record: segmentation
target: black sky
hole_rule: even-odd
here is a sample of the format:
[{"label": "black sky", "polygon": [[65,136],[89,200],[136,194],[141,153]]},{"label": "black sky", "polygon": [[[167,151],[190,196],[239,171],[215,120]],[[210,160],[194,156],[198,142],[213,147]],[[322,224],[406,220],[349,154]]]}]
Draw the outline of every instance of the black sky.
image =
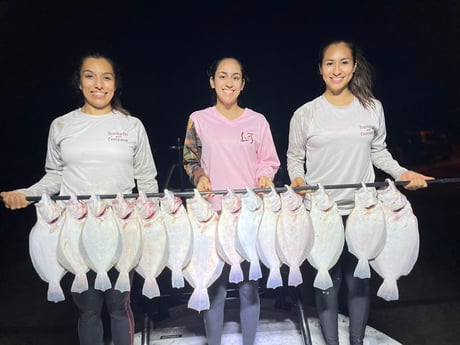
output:
[{"label": "black sky", "polygon": [[123,104],[136,116],[141,118],[148,132],[162,180],[178,155],[168,147],[183,137],[187,118],[191,112],[209,105],[209,94],[206,70],[212,60],[223,55],[235,55],[242,60],[249,74],[250,81],[243,98],[244,104],[266,115],[271,124],[280,157],[284,163],[289,118],[297,107],[321,93],[321,84],[317,73],[316,58],[319,44],[330,35],[342,35],[355,39],[364,49],[368,58],[376,70],[376,95],[384,104],[389,135],[396,135],[405,128],[435,126],[452,130],[458,129],[460,83],[456,73],[460,58],[458,18],[460,14],[460,5],[456,0],[384,1],[232,1],[189,1],[184,4],[180,1],[126,1],[121,5],[115,1],[48,1],[0,0],[0,56],[2,101],[0,123],[3,128],[2,160],[6,166],[3,173],[0,189],[4,190],[29,185],[42,175],[49,124],[52,119],[78,107],[68,83],[78,58],[87,50],[96,49],[113,56],[120,64],[124,81]]}]

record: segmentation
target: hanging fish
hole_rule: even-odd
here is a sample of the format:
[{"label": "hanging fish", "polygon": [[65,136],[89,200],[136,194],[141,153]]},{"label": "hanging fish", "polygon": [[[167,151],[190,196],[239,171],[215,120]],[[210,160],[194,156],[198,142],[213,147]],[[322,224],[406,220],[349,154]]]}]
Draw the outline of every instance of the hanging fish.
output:
[{"label": "hanging fish", "polygon": [[168,238],[169,256],[168,255],[167,267],[172,271],[171,279],[172,287],[177,288],[184,288],[183,268],[187,265],[190,260],[193,248],[193,240],[192,229],[188,215],[181,198],[175,196],[173,192],[165,189],[164,195],[160,200],[160,207]]},{"label": "hanging fish", "polygon": [[135,269],[144,279],[142,294],[149,298],[160,296],[160,290],[156,279],[165,268],[168,258],[168,240],[166,230],[160,210],[159,198],[148,198],[144,192],[140,191],[136,203],[142,226],[142,253],[138,264]]},{"label": "hanging fish", "polygon": [[294,191],[292,187],[285,185],[287,191],[280,193],[281,207],[280,214],[278,219],[276,235],[276,247],[280,260],[289,267],[288,285],[293,286],[297,286],[303,282],[302,275],[300,269],[301,265],[306,259],[314,244],[315,232],[310,216],[304,204],[301,196]]},{"label": "hanging fish", "polygon": [[34,268],[42,280],[48,283],[47,297],[47,301],[58,302],[65,300],[63,291],[60,285],[60,281],[67,271],[57,260],[57,249],[60,233],[65,219],[65,215],[62,208],[46,194],[42,194],[40,201],[35,204],[37,219],[29,234],[29,251],[32,263]]},{"label": "hanging fish", "polygon": [[311,207],[310,214],[313,225],[315,235],[314,244],[307,258],[310,264],[317,269],[317,273],[313,283],[314,287],[325,290],[333,286],[332,280],[329,271],[337,262],[343,250],[345,241],[344,228],[342,218],[338,212],[337,206],[334,200],[326,192],[321,184],[318,184],[318,188],[315,192],[308,194],[311,198]]},{"label": "hanging fish", "polygon": [[187,211],[193,231],[193,251],[190,261],[183,272],[186,279],[194,289],[192,294],[188,302],[188,308],[199,311],[209,309],[210,303],[207,288],[221,275],[224,263],[217,253],[216,246],[216,235],[218,220],[218,215],[213,209],[211,204],[203,198],[197,189],[194,189],[194,197],[187,200]]},{"label": "hanging fish", "polygon": [[134,203],[125,199],[121,193],[118,193],[116,197],[112,202],[112,206],[115,212],[116,217],[115,218],[118,225],[121,237],[121,251],[120,256],[115,265],[116,269],[119,271],[119,275],[115,284],[115,288],[121,292],[130,291],[130,282],[129,273],[138,265],[142,251],[142,236],[141,231],[142,225],[138,216],[137,209]]},{"label": "hanging fish", "polygon": [[226,263],[230,265],[229,282],[232,283],[238,283],[243,281],[243,272],[241,266],[241,262],[244,260],[235,248],[236,235],[236,231],[241,208],[241,199],[230,189],[228,189],[227,193],[221,197],[222,207],[218,223],[216,238],[216,245],[217,251],[220,256]]},{"label": "hanging fish", "polygon": [[362,187],[355,192],[355,205],[346,222],[346,227],[345,236],[349,251],[359,260],[354,272],[354,276],[360,278],[370,278],[371,274],[368,261],[376,257],[384,247],[386,238],[386,229],[383,208],[377,197],[377,193],[375,188],[368,188],[365,183],[362,183]]},{"label": "hanging fish", "polygon": [[266,285],[267,288],[276,288],[283,285],[282,277],[280,271],[281,261],[278,256],[276,248],[276,240],[277,224],[281,209],[281,199],[279,195],[273,187],[270,187],[270,192],[263,195],[263,212],[258,232],[258,235],[256,245],[257,252],[261,262],[269,269],[269,273]]},{"label": "hanging fish", "polygon": [[242,257],[250,263],[249,274],[249,280],[259,280],[262,276],[261,268],[256,246],[257,240],[257,235],[263,212],[263,203],[262,198],[257,195],[252,189],[246,187],[246,192],[241,197],[241,202],[242,204],[237,226],[237,234],[235,244],[236,249]]},{"label": "hanging fish", "polygon": [[81,252],[80,245],[80,239],[83,227],[85,223],[88,210],[87,203],[77,200],[77,196],[71,193],[70,199],[64,202],[65,206],[65,220],[60,233],[57,249],[57,258],[63,267],[75,275],[71,288],[71,292],[80,293],[88,289],[88,281],[86,273],[90,270]]},{"label": "hanging fish", "polygon": [[419,236],[418,223],[417,219],[410,204],[405,195],[400,192],[396,187],[393,181],[386,179],[388,186],[378,190],[378,197],[382,204],[385,217],[387,235],[385,244],[382,250],[376,258],[370,261],[371,267],[384,279],[377,292],[377,296],[389,301],[399,299],[399,293],[397,284],[397,280],[402,276],[408,275],[414,266],[418,258],[420,242]]},{"label": "hanging fish", "polygon": [[96,273],[95,289],[105,291],[113,287],[107,273],[118,261],[121,254],[121,235],[111,206],[97,194],[93,194],[88,201],[88,211],[87,218],[82,230],[80,246],[82,254],[88,266]]}]

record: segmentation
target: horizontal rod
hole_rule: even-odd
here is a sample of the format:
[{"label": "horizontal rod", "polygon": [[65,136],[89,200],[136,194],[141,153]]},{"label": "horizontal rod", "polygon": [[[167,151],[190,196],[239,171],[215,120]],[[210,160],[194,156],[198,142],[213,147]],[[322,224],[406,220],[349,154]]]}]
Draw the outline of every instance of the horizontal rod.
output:
[{"label": "horizontal rod", "polygon": [[[322,185],[326,189],[362,188],[362,183],[354,183],[351,184]],[[441,178],[439,179],[434,179],[425,181],[429,184],[454,183],[460,183],[460,178]],[[185,198],[194,196],[194,190],[185,190],[175,191],[171,190],[174,194],[176,196]],[[318,185],[306,185],[308,186],[293,187],[293,191],[312,190],[318,190]],[[380,182],[364,183],[368,187],[384,187],[388,186],[388,182],[384,181]],[[213,190],[211,191],[200,191],[200,194],[204,195],[209,194],[226,194],[229,190]],[[54,200],[69,200],[71,195],[54,195],[50,197]],[[252,190],[256,193],[267,193],[272,190],[269,188],[253,188]],[[42,196],[27,196],[25,200],[32,202],[39,202]],[[106,194],[104,195],[99,195],[101,199],[115,199],[118,194]],[[147,197],[163,197],[165,193],[145,193]],[[140,195],[137,193],[133,193],[129,194],[123,194],[123,198],[136,198]],[[92,195],[77,195],[77,200],[84,200],[89,199]],[[394,181],[395,185],[400,186],[408,185],[409,181]],[[246,193],[247,189],[233,189],[233,193]],[[274,189],[278,192],[284,192],[288,189],[285,187],[277,187]]]}]

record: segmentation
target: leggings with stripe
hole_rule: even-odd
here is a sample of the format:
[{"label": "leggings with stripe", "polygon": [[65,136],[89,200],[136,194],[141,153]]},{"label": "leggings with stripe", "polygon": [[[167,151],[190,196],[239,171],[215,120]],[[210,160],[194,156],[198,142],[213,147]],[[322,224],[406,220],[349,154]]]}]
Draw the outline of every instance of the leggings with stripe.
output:
[{"label": "leggings with stripe", "polygon": [[358,261],[354,255],[349,252],[346,243],[341,256],[335,266],[329,270],[334,286],[326,290],[315,289],[315,297],[316,307],[320,321],[322,331],[327,345],[339,345],[338,332],[339,292],[342,279],[344,279],[347,287],[347,301],[349,321],[349,329],[350,345],[363,345],[365,331],[370,311],[370,289],[370,279],[364,279],[353,277],[354,270]]},{"label": "leggings with stripe", "polygon": [[[240,304],[240,321],[242,332],[243,345],[254,345],[260,312],[260,301],[257,281],[247,281],[249,266],[248,262],[245,261],[241,264],[246,280],[238,284],[238,288]],[[227,293],[227,288],[229,276],[229,265],[226,264],[220,277],[209,287],[208,291],[210,299],[210,309],[204,312],[204,320],[207,339],[207,345],[220,345],[223,331],[225,301]]]},{"label": "leggings with stripe", "polygon": [[[101,312],[105,303],[110,319],[112,341],[114,345],[133,345],[134,329],[134,320],[130,304],[130,292],[121,292],[112,288],[105,291],[95,290],[94,283],[96,275],[93,271],[89,271],[87,275],[88,277],[89,289],[81,293],[72,293],[73,300],[79,311],[78,332],[80,345],[103,345],[104,332]],[[114,269],[109,271],[109,277],[114,287],[118,272]],[[133,272],[131,272],[130,276],[132,281]]]}]

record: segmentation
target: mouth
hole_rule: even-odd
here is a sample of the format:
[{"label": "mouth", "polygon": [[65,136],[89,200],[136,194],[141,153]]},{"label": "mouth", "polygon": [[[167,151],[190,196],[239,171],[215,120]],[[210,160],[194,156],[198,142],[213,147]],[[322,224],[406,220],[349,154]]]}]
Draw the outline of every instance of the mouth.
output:
[{"label": "mouth", "polygon": [[106,92],[98,91],[93,91],[92,90],[91,95],[97,98],[101,98],[105,97],[107,93]]}]

